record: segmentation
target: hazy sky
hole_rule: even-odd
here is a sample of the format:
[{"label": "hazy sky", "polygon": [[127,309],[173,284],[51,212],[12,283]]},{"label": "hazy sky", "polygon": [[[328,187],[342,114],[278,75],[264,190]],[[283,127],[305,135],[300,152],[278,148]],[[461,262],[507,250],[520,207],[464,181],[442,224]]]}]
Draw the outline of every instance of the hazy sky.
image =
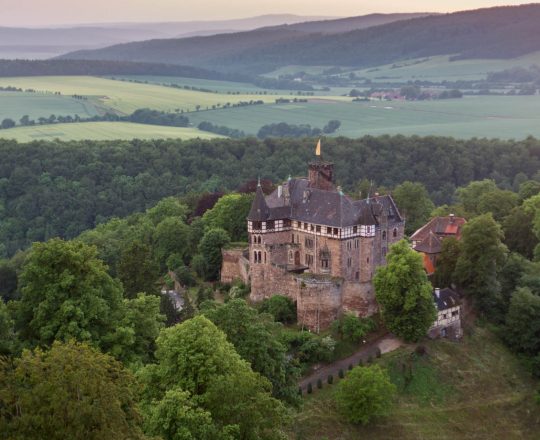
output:
[{"label": "hazy sky", "polygon": [[0,26],[16,26],[27,25],[32,26],[58,24],[128,21],[175,21],[236,18],[275,13],[290,13],[306,15],[350,16],[376,12],[418,12],[431,11],[444,12],[502,5],[527,3],[527,1],[496,0],[280,0],[0,0]]}]

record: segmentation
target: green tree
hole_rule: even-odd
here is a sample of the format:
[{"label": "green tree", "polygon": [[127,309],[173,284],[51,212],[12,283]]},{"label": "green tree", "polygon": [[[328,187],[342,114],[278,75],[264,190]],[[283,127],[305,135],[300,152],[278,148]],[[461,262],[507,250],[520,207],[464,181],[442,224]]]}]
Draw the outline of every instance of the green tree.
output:
[{"label": "green tree", "polygon": [[406,233],[411,234],[425,224],[428,219],[431,212],[434,208],[434,204],[431,200],[427,191],[423,184],[407,181],[395,187],[392,195],[401,213],[406,218]]},{"label": "green tree", "polygon": [[[528,199],[523,202],[523,207],[526,213],[532,216],[532,230],[538,240],[540,241],[540,193]],[[537,244],[534,251],[534,258],[538,261],[540,261],[540,244]]]},{"label": "green tree", "polygon": [[188,262],[190,255],[190,234],[189,227],[181,218],[175,217],[167,217],[157,225],[153,237],[154,241],[153,246],[155,256],[163,271],[166,267],[166,262],[169,257],[174,254],[178,255],[182,258],[184,262]]},{"label": "green tree", "polygon": [[172,197],[168,197],[161,200],[153,207],[147,210],[147,215],[151,222],[156,226],[164,220],[172,217],[185,222],[187,218],[188,209],[178,198]]},{"label": "green tree", "polygon": [[480,181],[474,181],[463,187],[457,189],[456,194],[460,202],[463,206],[466,212],[470,215],[476,215],[480,214],[478,207],[478,202],[483,194],[496,191],[498,190],[495,181],[487,179]]},{"label": "green tree", "polygon": [[363,367],[359,366],[352,369],[346,377],[338,383],[335,395],[336,404],[341,414],[351,423],[367,424],[375,418],[385,416],[389,414],[392,407],[394,397],[396,393],[396,387],[391,382],[387,372],[377,365],[373,365],[368,367]]},{"label": "green tree", "polygon": [[273,295],[273,296],[264,300],[261,305],[260,311],[264,313],[268,313],[272,315],[276,321],[284,323],[292,323],[296,321],[297,317],[296,305],[290,298],[282,295]]},{"label": "green tree", "polygon": [[6,304],[0,299],[0,356],[4,355],[8,355],[13,353],[17,344],[16,337],[14,330],[14,320],[13,320]]},{"label": "green tree", "polygon": [[356,343],[360,342],[367,334],[375,328],[375,324],[373,320],[369,318],[359,318],[353,314],[349,313],[345,313],[339,320],[334,321],[332,326],[333,330],[337,332],[342,339],[349,342]]},{"label": "green tree", "polygon": [[199,251],[204,263],[204,276],[206,280],[215,280],[218,278],[222,262],[222,258],[221,249],[230,242],[230,237],[226,231],[219,228],[207,230],[199,244]]},{"label": "green tree", "polygon": [[427,278],[420,254],[411,249],[409,245],[404,239],[392,246],[387,256],[387,265],[379,268],[374,278],[375,294],[381,310],[382,319],[389,330],[408,341],[415,341],[425,336],[428,330],[435,320],[436,312],[432,294],[432,287]]},{"label": "green tree", "polygon": [[504,220],[502,224],[504,235],[504,242],[511,251],[520,253],[520,254],[529,259],[533,257],[535,248],[538,244],[539,240],[534,233],[533,228],[533,224],[534,212],[527,212],[525,208],[520,206],[514,208]]},{"label": "green tree", "polygon": [[219,199],[212,209],[208,210],[202,217],[207,229],[211,229],[220,228],[226,231],[229,235],[232,241],[247,241],[247,230],[246,221],[253,199],[253,194],[239,194],[234,193],[225,195]]},{"label": "green tree", "polygon": [[436,287],[450,287],[454,281],[454,274],[458,259],[461,252],[461,243],[455,237],[449,237],[442,240],[441,252],[437,259],[436,269],[433,278],[433,282]]},{"label": "green tree", "polygon": [[456,281],[464,288],[466,294],[472,298],[482,313],[495,313],[500,299],[500,285],[497,279],[497,275],[504,261],[507,249],[502,243],[503,234],[500,225],[495,222],[490,212],[474,218],[463,227],[461,240],[462,250],[458,259],[455,272]]},{"label": "green tree", "polygon": [[123,285],[124,293],[127,298],[135,298],[138,292],[143,292],[149,294],[159,294],[158,284],[159,272],[159,267],[152,257],[152,250],[149,246],[138,241],[134,241],[128,245],[124,249],[118,262],[116,272]]},{"label": "green tree", "polygon": [[273,438],[278,432],[284,420],[284,406],[270,395],[271,386],[267,379],[252,371],[248,363],[238,355],[231,343],[227,342],[225,334],[204,316],[198,316],[173,327],[162,330],[157,340],[156,363],[145,367],[140,373],[141,379],[146,386],[143,395],[143,408],[148,420],[160,405],[164,405],[167,390],[181,390],[188,393],[194,406],[208,412],[220,432],[237,429],[239,434],[238,438],[249,440]]},{"label": "green tree", "polygon": [[15,127],[16,123],[12,119],[6,118],[4,119],[3,119],[0,125],[1,128],[4,129],[8,129],[14,127]]},{"label": "green tree", "polygon": [[522,201],[526,200],[540,193],[540,182],[533,180],[527,180],[519,185],[519,196]]},{"label": "green tree", "polygon": [[0,261],[0,298],[6,302],[13,299],[17,299],[17,289],[18,283],[17,274],[15,269],[10,263],[6,261],[4,262]]},{"label": "green tree", "polygon": [[512,348],[517,351],[528,355],[537,356],[540,352],[540,296],[533,294],[528,288],[518,288],[513,294],[510,302],[510,306],[506,317],[505,334],[505,339]]},{"label": "green tree", "polygon": [[275,397],[293,403],[297,403],[297,375],[295,370],[287,359],[286,347],[279,341],[276,335],[279,328],[269,315],[260,314],[241,299],[234,299],[225,304],[205,309],[201,312],[227,335],[227,340],[232,343],[240,356],[250,363],[252,369],[266,377],[272,384],[272,392]]},{"label": "green tree", "polygon": [[496,221],[500,221],[510,213],[519,203],[519,196],[512,191],[496,189],[496,190],[489,191],[482,194],[477,201],[477,209],[478,213],[482,214],[491,212]]},{"label": "green tree", "polygon": [[21,275],[21,299],[18,303],[16,320],[21,339],[31,346],[50,346],[54,340],[67,340],[72,339],[91,342],[106,351],[114,351],[117,355],[123,346],[132,339],[132,330],[120,325],[124,317],[122,286],[108,275],[106,266],[97,257],[97,249],[79,242],[67,242],[56,238],[44,243],[35,243],[26,260]]},{"label": "green tree", "polygon": [[21,358],[17,358],[12,363],[5,358],[0,360],[0,431],[9,438],[17,439],[86,440],[119,439],[144,439],[141,429],[141,418],[137,404],[136,382],[132,374],[110,356],[103,354],[87,345],[71,341],[64,343],[56,341],[48,352],[37,348],[34,352],[24,351]]}]

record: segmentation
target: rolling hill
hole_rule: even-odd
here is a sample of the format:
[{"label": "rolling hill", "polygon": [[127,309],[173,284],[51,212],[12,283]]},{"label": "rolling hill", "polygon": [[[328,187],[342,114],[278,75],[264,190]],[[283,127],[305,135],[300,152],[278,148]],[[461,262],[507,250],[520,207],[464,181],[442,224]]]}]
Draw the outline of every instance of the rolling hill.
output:
[{"label": "rolling hill", "polygon": [[[257,29],[253,31],[194,38],[151,40],[112,46],[98,50],[71,52],[61,57],[67,59],[95,59],[149,62],[167,62],[173,64],[186,64],[225,71],[257,73],[267,72],[289,64],[367,67],[391,63],[399,60],[439,55],[452,55],[456,58],[511,58],[540,50],[540,3],[513,7],[500,7],[415,18],[341,33],[324,33],[324,26],[320,25],[317,33],[307,32],[296,26]],[[346,30],[350,22],[340,20]],[[331,22],[324,22],[326,27],[330,27]]]}]

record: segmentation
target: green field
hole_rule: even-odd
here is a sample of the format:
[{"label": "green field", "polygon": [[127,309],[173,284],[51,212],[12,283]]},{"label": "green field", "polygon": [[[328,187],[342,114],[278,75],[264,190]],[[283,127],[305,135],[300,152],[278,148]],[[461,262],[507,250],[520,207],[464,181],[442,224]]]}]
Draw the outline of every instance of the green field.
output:
[{"label": "green field", "polygon": [[[366,427],[359,427],[346,423],[336,411],[332,396],[336,385],[330,386],[325,384],[322,390],[306,397],[304,407],[295,415],[289,434],[290,440],[355,440],[359,439],[442,440],[467,439],[484,440],[538,440],[540,431],[540,406],[532,400],[538,385],[523,368],[515,357],[487,330],[478,327],[471,336],[466,336],[460,344],[442,340],[427,343],[427,356],[416,360],[411,359],[412,348],[406,348],[384,356],[379,362],[388,367],[392,378],[399,391],[395,409],[391,415]],[[403,380],[402,366],[412,365],[413,378],[406,386]]]},{"label": "green field", "polygon": [[18,127],[6,130],[0,130],[0,138],[15,139],[20,142],[29,142],[35,140],[49,140],[58,139],[66,141],[71,140],[129,140],[134,138],[143,139],[174,138],[184,139],[197,138],[208,139],[222,137],[211,133],[203,132],[194,128],[182,128],[130,123],[126,122],[88,122],[86,123],[79,123],[59,124],[28,127]]},{"label": "green field", "polygon": [[0,92],[0,120],[7,118],[11,118],[17,122],[22,116],[27,115],[32,119],[37,119],[40,117],[47,117],[52,114],[59,115],[78,115],[81,117],[89,117],[99,114],[92,102],[76,99],[66,96],[59,96],[52,94],[17,92]]},{"label": "green field", "polygon": [[[129,114],[140,108],[149,108],[171,112],[176,110],[195,111],[197,104],[202,109],[210,108],[214,105],[221,105],[237,103],[242,101],[259,100],[266,102],[274,102],[279,95],[270,96],[251,94],[243,94],[235,95],[199,92],[195,91],[172,88],[154,84],[140,84],[86,76],[52,76],[48,77],[30,77],[0,78],[0,86],[13,86],[25,89],[31,88],[41,92],[59,92],[63,95],[81,95],[90,97],[92,102],[101,109],[102,113],[112,110],[125,114]],[[287,94],[282,96],[291,97]]]},{"label": "green field", "polygon": [[[406,82],[410,80],[427,80],[437,82],[445,80],[451,81],[460,80],[472,80],[485,79],[488,72],[500,71],[518,66],[527,67],[534,64],[540,65],[540,51],[520,57],[511,59],[475,59],[450,61],[450,56],[435,56],[398,62],[366,69],[343,68],[347,77],[351,71],[361,78],[368,78],[375,82],[380,81],[384,82],[391,81]],[[300,66],[290,65],[264,75],[275,79],[281,75],[292,75],[302,72],[317,75],[321,74],[332,66]]]},{"label": "green field", "polygon": [[331,119],[339,119],[343,126],[334,134],[351,137],[357,137],[368,134],[441,135],[463,138],[477,137],[524,138],[529,135],[540,136],[540,96],[518,96],[514,97],[482,96],[450,100],[406,102],[400,101],[385,102],[375,101],[367,102],[311,101],[307,103],[259,106],[251,108],[239,108],[193,113],[188,116],[195,126],[200,122],[205,120],[213,123],[243,130],[250,134],[256,134],[262,125],[281,122],[287,122],[293,124],[308,124],[321,128]]}]

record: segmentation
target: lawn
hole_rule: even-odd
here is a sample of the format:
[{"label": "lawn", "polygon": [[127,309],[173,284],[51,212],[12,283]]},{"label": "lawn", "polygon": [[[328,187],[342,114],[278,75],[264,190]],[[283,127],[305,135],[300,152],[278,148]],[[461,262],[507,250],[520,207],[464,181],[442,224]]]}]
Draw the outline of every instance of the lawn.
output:
[{"label": "lawn", "polygon": [[58,139],[66,141],[71,140],[129,140],[134,138],[143,139],[172,138],[186,139],[197,138],[208,139],[222,137],[211,133],[203,132],[194,128],[182,128],[130,123],[126,122],[89,122],[87,123],[78,123],[60,124],[26,127],[18,127],[6,130],[0,130],[0,138],[15,139],[20,142],[29,142],[35,140],[49,140]]},{"label": "lawn", "polygon": [[142,84],[88,76],[49,76],[45,77],[30,77],[0,78],[0,86],[13,86],[25,89],[31,88],[40,92],[59,92],[63,95],[81,95],[86,96],[103,112],[112,110],[119,113],[128,114],[139,108],[148,108],[170,112],[177,110],[190,111],[195,111],[197,106],[204,110],[218,104],[237,103],[242,101],[259,100],[266,102],[274,102],[277,96],[290,97],[290,94],[278,95],[239,94],[231,95],[224,93],[210,93],[171,88],[156,84]]},{"label": "lawn", "polygon": [[256,106],[251,108],[237,108],[193,113],[189,115],[191,122],[197,125],[201,120],[242,130],[249,134],[256,134],[261,126],[272,123],[285,122],[292,124],[307,124],[321,128],[331,119],[339,119],[343,126],[334,134],[350,137],[357,137],[365,135],[397,134],[410,135],[440,135],[461,138],[479,137],[523,139],[529,135],[540,136],[540,96],[518,96],[514,97],[482,96],[450,100],[407,102],[400,101],[384,102],[379,101],[363,102],[326,101],[314,99],[307,103]]},{"label": "lawn", "polygon": [[17,92],[0,92],[0,121],[5,118],[9,118],[18,122],[22,116],[27,115],[32,119],[37,119],[40,117],[47,117],[52,114],[57,115],[78,115],[81,117],[90,117],[98,114],[97,110],[91,102],[84,100],[75,99],[68,96],[59,96],[52,94]]},{"label": "lawn", "polygon": [[[427,356],[414,358],[412,348],[405,348],[384,356],[378,362],[390,369],[392,379],[397,385],[399,390],[395,408],[390,416],[364,428],[345,423],[335,409],[332,396],[336,385],[330,386],[325,384],[322,390],[306,397],[304,406],[294,417],[289,434],[290,440],[354,440],[362,438],[373,440],[394,438],[402,440],[444,440],[463,439],[490,440],[537,439],[540,431],[540,406],[533,402],[533,395],[538,386],[510,352],[486,329],[476,328],[472,335],[467,335],[462,343],[455,343],[443,340],[427,342]],[[412,378],[405,382],[403,370],[408,371],[409,364],[412,368]]]}]

